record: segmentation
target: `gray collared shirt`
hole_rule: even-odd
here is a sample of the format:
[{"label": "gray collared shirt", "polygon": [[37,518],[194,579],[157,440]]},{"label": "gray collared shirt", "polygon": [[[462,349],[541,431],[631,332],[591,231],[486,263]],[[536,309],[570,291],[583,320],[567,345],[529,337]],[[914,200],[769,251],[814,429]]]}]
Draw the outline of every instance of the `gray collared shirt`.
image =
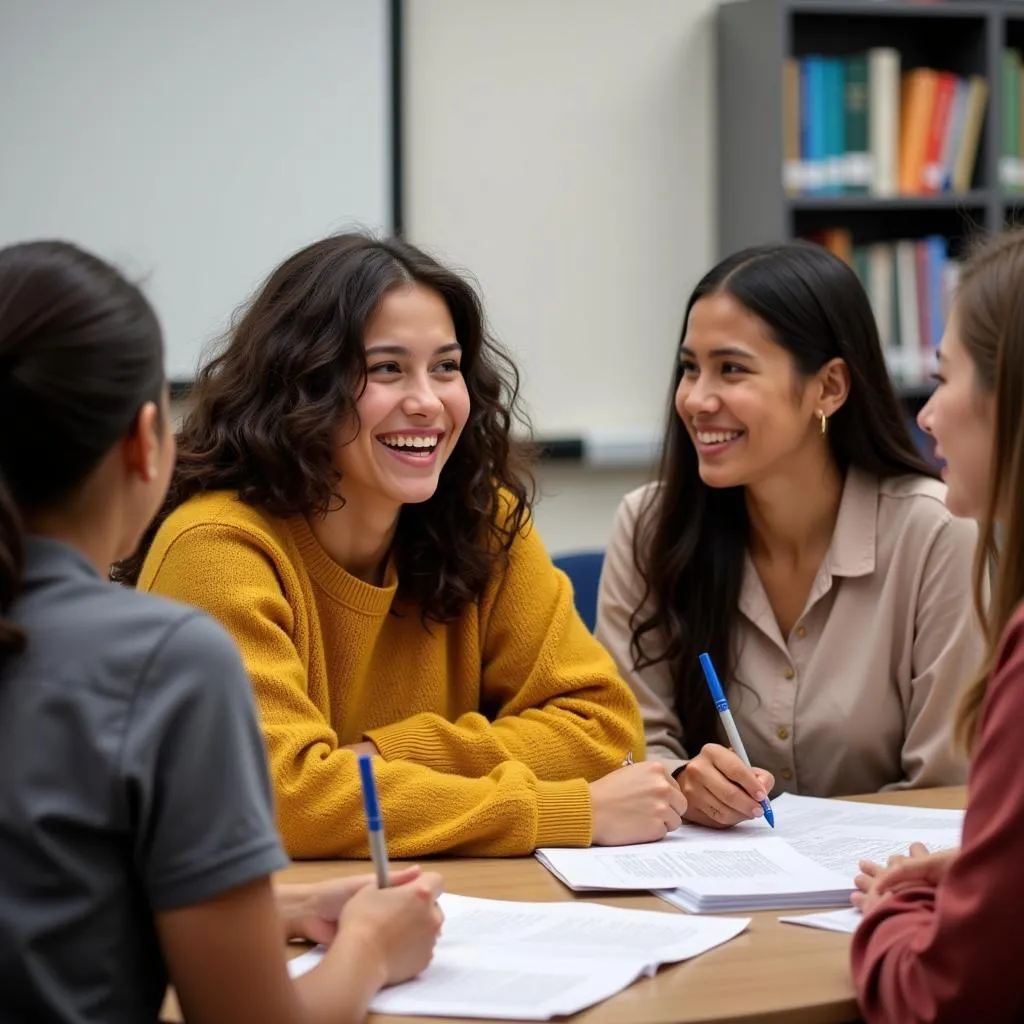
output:
[{"label": "gray collared shirt", "polygon": [[275,828],[263,748],[248,680],[232,642],[215,622],[192,609],[108,583],[73,547],[34,537],[29,541],[26,581],[8,616],[28,633],[28,648],[0,666],[0,1017],[5,1021],[125,1024],[156,1020],[167,982],[154,925],[154,913],[200,902],[286,865]]},{"label": "gray collared shirt", "polygon": [[[748,553],[739,603],[737,663],[727,684],[731,709],[752,762],[776,775],[775,791],[825,796],[962,783],[967,765],[952,749],[950,725],[960,690],[978,664],[982,647],[971,598],[971,576],[976,537],[974,522],[954,518],[944,506],[945,487],[937,481],[909,476],[882,481],[853,469],[847,474],[832,542],[801,615],[789,635],[784,637]],[[687,751],[685,725],[676,714],[672,674],[665,662],[636,672],[631,662],[629,620],[644,591],[631,554],[637,517],[654,484],[628,494],[620,507],[602,572],[596,632],[636,694],[644,717],[648,754],[675,770],[696,751]]]}]

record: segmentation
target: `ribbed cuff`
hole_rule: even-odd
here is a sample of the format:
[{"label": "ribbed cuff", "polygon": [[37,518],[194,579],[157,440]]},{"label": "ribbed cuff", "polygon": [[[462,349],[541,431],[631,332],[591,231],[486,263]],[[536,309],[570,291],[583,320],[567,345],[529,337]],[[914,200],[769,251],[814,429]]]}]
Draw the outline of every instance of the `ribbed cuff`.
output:
[{"label": "ribbed cuff", "polygon": [[535,847],[555,846],[566,847],[587,847],[591,845],[593,821],[592,805],[588,784],[583,778],[568,781],[550,782],[537,781],[538,817]]},{"label": "ribbed cuff", "polygon": [[401,721],[365,731],[363,736],[374,743],[385,760],[408,760],[441,771],[457,770],[446,757],[441,756],[444,750],[437,740],[437,729],[430,723],[428,714],[419,714]]}]

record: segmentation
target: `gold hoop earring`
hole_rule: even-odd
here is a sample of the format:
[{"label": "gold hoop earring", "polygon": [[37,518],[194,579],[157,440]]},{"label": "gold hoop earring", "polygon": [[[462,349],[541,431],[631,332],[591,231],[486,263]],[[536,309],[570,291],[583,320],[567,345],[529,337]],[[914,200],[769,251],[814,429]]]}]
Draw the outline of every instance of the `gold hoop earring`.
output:
[{"label": "gold hoop earring", "polygon": [[823,437],[827,434],[828,420],[824,411],[819,411],[820,421],[820,432]]}]

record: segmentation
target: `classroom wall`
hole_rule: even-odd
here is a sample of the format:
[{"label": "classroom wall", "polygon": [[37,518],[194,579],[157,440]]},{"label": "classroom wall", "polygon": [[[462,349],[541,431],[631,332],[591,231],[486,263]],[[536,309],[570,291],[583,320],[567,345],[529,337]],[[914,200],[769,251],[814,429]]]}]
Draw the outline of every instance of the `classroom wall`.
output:
[{"label": "classroom wall", "polygon": [[[646,409],[647,422],[660,423],[667,394],[667,370],[687,293],[714,257],[713,64],[713,0],[412,0],[406,4],[405,226],[409,238],[473,272],[481,287],[494,331],[524,364],[524,396],[541,430],[557,420],[559,395],[587,386],[588,360],[615,367],[625,393],[617,408],[589,409],[590,426],[622,425],[621,408]],[[550,464],[539,472],[538,526],[552,552],[604,545],[620,496],[648,478],[644,469],[594,470]]]},{"label": "classroom wall", "polygon": [[305,0],[286,6],[275,0],[190,0],[156,3],[137,0],[18,0],[0,3],[0,246],[30,238],[61,237],[117,262],[131,277],[142,280],[162,322],[170,377],[190,380],[207,343],[225,330],[233,311],[286,254],[328,233],[356,224],[384,231],[391,227],[391,128],[388,0]]},{"label": "classroom wall", "polygon": [[[407,235],[440,255],[471,269],[481,286],[494,332],[512,349],[575,354],[565,335],[596,358],[621,365],[622,388],[649,396],[653,421],[661,422],[668,393],[663,360],[630,360],[629,335],[643,321],[658,351],[671,352],[688,290],[714,258],[713,0],[406,0],[405,218]],[[552,553],[604,546],[621,495],[649,479],[647,468],[591,469],[566,463],[539,466],[536,524]],[[534,406],[554,389],[580,387],[575,375],[584,356],[567,366],[554,357],[546,381],[537,382],[548,366],[534,359],[524,377],[524,398]],[[572,88],[579,101],[571,132],[564,130],[566,105],[549,103],[549,91]],[[594,426],[615,418],[611,411],[594,408]]]}]

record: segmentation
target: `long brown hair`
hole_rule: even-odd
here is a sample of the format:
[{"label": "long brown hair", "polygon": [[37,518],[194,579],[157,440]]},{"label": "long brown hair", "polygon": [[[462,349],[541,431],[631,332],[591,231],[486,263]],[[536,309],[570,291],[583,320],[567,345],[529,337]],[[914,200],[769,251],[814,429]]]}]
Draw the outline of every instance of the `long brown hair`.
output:
[{"label": "long brown hair", "polygon": [[910,435],[905,414],[891,385],[869,300],[852,269],[821,247],[804,241],[750,248],[725,259],[706,274],[691,294],[683,319],[682,336],[674,354],[674,370],[660,470],[660,484],[642,510],[634,539],[633,558],[645,587],[643,602],[631,618],[631,655],[637,670],[664,661],[670,664],[675,682],[677,708],[691,751],[715,739],[718,718],[698,664],[698,653],[708,651],[728,681],[736,663],[735,627],[749,527],[743,487],[711,488],[701,480],[695,448],[675,409],[674,396],[682,374],[679,353],[692,307],[705,296],[726,292],[764,323],[775,341],[791,353],[796,373],[807,379],[833,358],[843,358],[852,378],[848,399],[832,418],[828,435],[832,456],[843,474],[853,465],[881,479],[908,474],[936,477],[938,472],[919,455]]},{"label": "long brown hair", "polygon": [[[480,594],[527,518],[533,489],[523,447],[513,444],[512,425],[525,420],[517,410],[518,376],[513,363],[488,335],[480,302],[471,284],[414,246],[397,239],[381,240],[359,234],[341,234],[313,243],[288,258],[267,280],[228,334],[221,352],[200,370],[178,441],[178,460],[166,502],[133,557],[114,568],[114,579],[135,584],[154,535],[171,511],[195,495],[218,488],[236,491],[241,501],[274,516],[320,516],[343,501],[343,483],[334,465],[335,427],[356,417],[355,405],[367,379],[363,343],[366,325],[388,291],[415,282],[439,294],[448,307],[462,352],[461,367],[470,397],[469,419],[430,500],[402,507],[392,551],[403,596],[418,605],[425,620],[449,621]],[[501,510],[503,488],[509,508]]]},{"label": "long brown hair", "polygon": [[[1015,229],[983,243],[962,269],[955,305],[959,337],[975,369],[980,398],[994,396],[994,425],[991,455],[991,476],[974,568],[974,601],[985,639],[985,653],[978,672],[964,694],[957,713],[955,731],[957,741],[969,751],[976,737],[981,705],[995,664],[1002,635],[1016,609],[1024,599],[1024,430],[1024,263],[1024,229]],[[987,600],[989,567],[995,567],[990,596]]]}]

